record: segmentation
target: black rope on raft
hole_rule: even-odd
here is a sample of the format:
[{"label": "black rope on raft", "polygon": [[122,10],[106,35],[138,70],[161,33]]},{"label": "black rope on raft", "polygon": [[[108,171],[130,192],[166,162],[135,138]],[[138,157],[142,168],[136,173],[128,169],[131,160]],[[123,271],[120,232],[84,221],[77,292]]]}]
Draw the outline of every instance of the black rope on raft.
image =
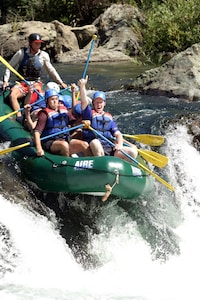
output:
[{"label": "black rope on raft", "polygon": [[[62,161],[62,163],[58,164],[54,162],[54,161],[49,158],[45,156],[42,157],[44,158],[50,162],[51,162],[53,168],[64,167],[70,167],[74,168],[75,166],[71,164],[68,164],[66,160]],[[93,168],[92,169],[90,168],[80,166],[77,168],[82,169],[89,171],[95,171],[104,173],[108,173],[114,175],[116,174],[115,171],[111,171],[99,169]],[[136,175],[132,174],[128,175],[129,174],[122,174],[121,172],[120,176],[129,177],[147,177],[151,175],[147,174],[140,174]],[[24,156],[24,159],[28,159],[29,157],[40,158],[36,155],[31,155],[33,156]]]}]

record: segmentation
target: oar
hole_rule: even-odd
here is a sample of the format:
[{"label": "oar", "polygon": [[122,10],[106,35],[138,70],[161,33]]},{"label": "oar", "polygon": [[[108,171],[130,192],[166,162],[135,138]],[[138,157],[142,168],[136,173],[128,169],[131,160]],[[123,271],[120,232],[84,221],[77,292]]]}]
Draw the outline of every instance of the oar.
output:
[{"label": "oar", "polygon": [[[140,167],[140,168],[144,170],[150,174],[160,182],[166,186],[168,188],[173,191],[174,191],[174,187],[172,186],[156,174],[154,173],[146,167],[140,163],[135,159],[123,150],[121,149],[120,151],[127,157]],[[93,131],[94,131],[94,133],[106,141],[112,146],[113,146],[114,148],[115,144],[101,134],[96,130],[90,126],[86,127],[88,128]]]},{"label": "oar", "polygon": [[[1,122],[10,117],[13,115],[17,114],[16,113],[24,110],[24,107],[18,110],[14,111],[13,111],[3,116],[0,116],[0,122]],[[39,103],[43,101],[44,101],[44,97],[41,97],[39,100],[29,105],[31,105],[31,106]]]},{"label": "oar", "polygon": [[[25,82],[29,87],[30,85],[31,84],[27,81],[26,80],[22,75],[18,73],[18,71],[13,68],[0,54],[0,61],[9,69],[20,79]],[[4,121],[4,120],[20,111],[24,109],[25,108],[22,108],[16,111],[14,111],[6,115],[0,117],[0,122]],[[32,89],[38,94],[41,99],[40,99],[36,102],[34,104],[38,103],[42,101],[43,101],[44,98],[42,94],[38,92],[35,88]]]},{"label": "oar", "polygon": [[[145,150],[137,149],[139,154],[147,161],[151,163],[160,168],[162,168],[166,166],[168,162],[168,157],[165,156],[159,153],[153,151],[147,150]],[[132,147],[130,146],[134,145],[125,140],[123,140],[125,145]]]},{"label": "oar", "polygon": [[[11,147],[7,149],[0,150],[0,155],[6,154],[11,152],[14,151],[15,151],[28,146],[33,146],[34,144],[34,142],[32,141],[28,142],[27,142],[23,144],[22,144],[12,147]],[[55,136],[58,135],[71,131],[76,129],[81,128],[85,125],[81,124],[76,126],[75,126],[68,129],[63,130],[58,132],[41,138],[41,140],[44,140]]]},{"label": "oar", "polygon": [[147,161],[151,163],[160,168],[161,168],[165,167],[168,163],[168,157],[165,156],[159,153],[152,151],[148,150],[144,150],[138,149],[139,154]]},{"label": "oar", "polygon": [[[82,76],[82,78],[85,78],[86,76],[87,71],[90,59],[91,54],[95,43],[96,38],[97,40],[97,35],[93,35],[91,44],[88,55],[84,70]],[[77,94],[76,99],[77,101],[78,99],[80,94],[80,90]]]},{"label": "oar", "polygon": [[97,35],[93,35],[91,44],[90,49],[88,55],[88,56],[84,70],[82,77],[83,78],[85,78],[89,63],[91,54],[95,43],[96,38],[97,40]]},{"label": "oar", "polygon": [[147,134],[135,135],[123,134],[124,137],[128,138],[133,139],[141,143],[146,144],[152,146],[159,146],[163,144],[164,142],[164,137],[162,136],[153,135]]},{"label": "oar", "polygon": [[[18,71],[13,68],[0,54],[0,60],[9,70],[10,68],[10,72],[11,70],[17,77],[23,81],[29,86],[30,84],[22,75],[18,73]],[[37,94],[38,92],[38,95],[42,96],[41,95],[35,88],[34,90]]]}]

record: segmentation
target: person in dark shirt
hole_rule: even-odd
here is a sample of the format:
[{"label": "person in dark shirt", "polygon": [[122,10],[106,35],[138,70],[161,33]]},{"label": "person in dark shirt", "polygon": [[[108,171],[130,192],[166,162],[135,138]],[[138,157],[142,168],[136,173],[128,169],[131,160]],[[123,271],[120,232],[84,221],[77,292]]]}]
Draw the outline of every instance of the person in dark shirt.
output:
[{"label": "person in dark shirt", "polygon": [[[82,153],[86,157],[89,150],[89,144],[85,141],[77,140],[75,139],[71,140],[68,132],[69,126],[73,126],[75,119],[71,113],[65,106],[59,103],[59,96],[56,90],[52,89],[48,89],[45,93],[46,107],[38,112],[38,118],[36,126],[34,130],[34,139],[37,151],[37,156],[43,156],[45,151],[56,154],[65,156],[69,156],[73,154]],[[39,138],[55,134],[56,135],[46,140],[41,141]],[[66,131],[65,133],[59,134],[60,131]]]}]

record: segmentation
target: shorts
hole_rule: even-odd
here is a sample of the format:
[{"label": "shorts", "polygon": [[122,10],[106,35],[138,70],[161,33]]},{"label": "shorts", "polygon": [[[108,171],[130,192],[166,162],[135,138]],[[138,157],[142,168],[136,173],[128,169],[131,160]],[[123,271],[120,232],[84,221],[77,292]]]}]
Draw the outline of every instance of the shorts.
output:
[{"label": "shorts", "polygon": [[[51,153],[51,147],[54,141],[55,141],[60,139],[62,138],[52,139],[54,138],[42,141],[41,142],[43,149],[43,150]],[[67,141],[69,143],[68,137],[64,138],[66,139],[61,139],[63,140]]]},{"label": "shorts", "polygon": [[50,149],[52,145],[55,140],[56,139],[49,139],[51,140],[43,141],[41,142],[42,146],[44,150],[44,151],[51,152],[51,151]]},{"label": "shorts", "polygon": [[24,96],[25,96],[29,93],[28,92],[29,85],[33,86],[34,88],[40,91],[42,90],[42,82],[38,81],[26,81],[30,84],[28,85],[24,82],[23,81],[19,83],[14,86],[14,87],[18,88],[23,95]]},{"label": "shorts", "polygon": [[103,149],[106,156],[114,156],[114,152],[115,152],[111,146],[107,144],[105,145],[102,144]]}]

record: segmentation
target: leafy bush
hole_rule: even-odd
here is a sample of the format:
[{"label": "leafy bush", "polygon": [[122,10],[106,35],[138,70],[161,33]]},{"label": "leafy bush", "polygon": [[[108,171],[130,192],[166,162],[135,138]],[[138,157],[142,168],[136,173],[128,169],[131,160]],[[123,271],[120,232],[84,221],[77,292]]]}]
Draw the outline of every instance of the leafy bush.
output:
[{"label": "leafy bush", "polygon": [[143,35],[146,55],[155,60],[160,55],[161,57],[167,53],[172,52],[172,53],[181,51],[192,45],[194,43],[199,42],[200,30],[200,0],[163,0],[163,3],[159,5],[153,5],[151,9],[146,12],[146,26],[143,31]]}]

